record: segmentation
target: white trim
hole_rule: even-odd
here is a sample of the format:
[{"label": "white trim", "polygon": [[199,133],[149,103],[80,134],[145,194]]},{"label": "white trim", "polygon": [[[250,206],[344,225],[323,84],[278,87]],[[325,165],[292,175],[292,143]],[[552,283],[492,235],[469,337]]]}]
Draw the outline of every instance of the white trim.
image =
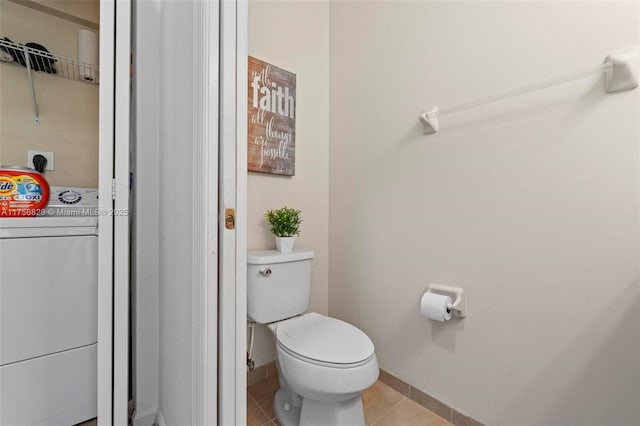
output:
[{"label": "white trim", "polygon": [[201,68],[206,67],[206,53],[202,46],[204,37],[207,27],[202,22],[202,17],[206,12],[208,2],[194,2],[193,13],[193,44],[194,56],[192,72],[193,92],[193,161],[191,182],[193,182],[192,231],[192,305],[192,359],[191,366],[192,388],[192,411],[191,416],[193,424],[201,424],[205,407],[202,383],[203,379],[203,356],[206,351],[205,345],[206,337],[202,338],[208,325],[202,320],[205,315],[205,301],[206,290],[204,278],[203,251],[204,245],[202,231],[207,228],[202,219],[206,195],[200,198],[195,194],[207,194],[202,190],[208,185],[203,180],[204,170],[206,166],[202,164],[205,147],[202,141],[206,126],[201,116],[204,112],[204,103],[201,99],[207,95],[202,93],[202,79]]},{"label": "white trim", "polygon": [[236,310],[236,385],[236,407],[237,419],[242,419],[242,424],[246,424],[246,355],[247,329],[246,325],[247,295],[247,196],[247,134],[247,113],[248,43],[248,0],[238,0],[236,14],[236,157]]},{"label": "white trim", "polygon": [[235,87],[236,83],[235,72],[235,2],[222,1],[220,15],[220,77],[219,81],[220,93],[220,133],[219,147],[220,153],[219,168],[220,183],[219,236],[219,319],[219,375],[218,386],[219,402],[218,425],[237,425],[246,423],[238,421],[235,414],[236,396],[235,365],[236,351],[235,316],[235,231],[225,229],[224,208],[235,208]]},{"label": "white trim", "polygon": [[218,303],[217,290],[218,268],[218,232],[216,219],[218,210],[218,75],[219,19],[219,4],[217,0],[211,0],[195,3],[194,8],[194,44],[195,60],[193,69],[194,127],[193,179],[194,185],[193,228],[193,262],[192,321],[193,325],[192,356],[193,397],[192,402],[192,414],[193,424],[214,425],[217,420],[217,322]]},{"label": "white trim", "polygon": [[[234,232],[225,231],[221,224],[220,319],[222,326],[220,334],[221,377],[219,382],[220,400],[220,424],[246,424],[246,368],[245,364],[246,344],[246,142],[246,98],[248,5],[245,0],[234,2],[222,2],[221,13],[221,65],[221,133],[221,210],[233,206],[236,210],[236,228]],[[224,223],[223,211],[220,212],[220,223]]]},{"label": "white trim", "polygon": [[158,426],[167,426],[160,411],[158,411],[156,418],[156,422]]},{"label": "white trim", "polygon": [[[113,217],[101,215],[98,219],[99,226],[98,247],[99,252],[98,269],[98,407],[98,426],[112,426],[112,350],[113,256]],[[100,5],[100,62],[102,66],[102,81],[99,88],[99,206],[102,211],[113,208],[112,196],[114,125],[114,76],[113,72],[114,58],[115,4],[114,0],[101,0]]]},{"label": "white trim", "polygon": [[142,412],[137,412],[134,421],[134,426],[152,426],[156,420],[157,416],[156,411],[158,410],[154,407],[153,409],[149,409]]},{"label": "white trim", "polygon": [[[114,215],[114,300],[113,331],[114,335],[113,352],[113,421],[114,425],[128,425],[129,337],[129,263],[130,225],[128,215]],[[115,182],[116,194],[114,206],[117,211],[128,211],[130,198],[130,166],[129,162],[130,152],[130,125],[131,81],[130,66],[131,44],[131,0],[116,0],[115,99]]]},{"label": "white trim", "polygon": [[206,315],[204,319],[208,327],[203,331],[206,339],[206,349],[204,353],[205,372],[205,380],[203,384],[205,388],[204,400],[205,406],[204,421],[203,425],[216,425],[218,413],[218,394],[217,390],[218,378],[218,242],[219,238],[217,226],[215,221],[219,207],[218,201],[219,191],[218,173],[219,169],[218,147],[219,137],[219,70],[220,12],[219,1],[215,0],[207,12],[208,22],[204,21],[208,27],[208,71],[206,91],[207,95],[206,121],[209,125],[208,133],[203,134],[203,140],[207,149],[203,157],[205,162],[205,180],[208,186],[205,190],[207,200],[203,214],[207,224],[205,256],[209,259],[206,263],[205,285],[207,290],[205,311]]},{"label": "white trim", "polygon": [[[219,301],[220,334],[219,341],[219,409],[218,422],[222,425],[246,425],[246,262],[246,118],[247,4],[245,0],[221,1],[220,40],[220,205],[219,220],[220,224]],[[236,230],[224,229],[224,208],[236,208]]]}]

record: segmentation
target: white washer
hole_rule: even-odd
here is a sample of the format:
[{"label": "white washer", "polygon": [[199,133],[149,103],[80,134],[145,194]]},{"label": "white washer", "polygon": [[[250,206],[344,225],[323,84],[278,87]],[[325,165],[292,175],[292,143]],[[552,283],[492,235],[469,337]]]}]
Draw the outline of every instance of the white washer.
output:
[{"label": "white washer", "polygon": [[48,426],[69,426],[96,417],[97,413],[97,224],[97,189],[52,187],[50,201],[45,216],[21,218],[0,218],[0,425],[15,426],[29,425]]}]

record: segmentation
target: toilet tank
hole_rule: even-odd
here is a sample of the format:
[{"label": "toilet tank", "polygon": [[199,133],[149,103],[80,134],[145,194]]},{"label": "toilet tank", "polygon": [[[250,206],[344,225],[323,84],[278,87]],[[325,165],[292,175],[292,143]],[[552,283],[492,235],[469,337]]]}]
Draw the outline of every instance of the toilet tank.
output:
[{"label": "toilet tank", "polygon": [[304,313],[309,307],[311,287],[312,261],[314,254],[312,250],[297,249],[289,253],[284,253],[273,250],[249,251],[247,258],[247,314],[250,320],[263,324],[278,321]]}]

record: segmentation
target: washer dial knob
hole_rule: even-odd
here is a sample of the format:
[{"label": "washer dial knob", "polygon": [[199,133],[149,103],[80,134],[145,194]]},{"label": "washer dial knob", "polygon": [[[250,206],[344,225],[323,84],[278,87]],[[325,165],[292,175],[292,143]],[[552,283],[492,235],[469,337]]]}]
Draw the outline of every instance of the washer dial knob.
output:
[{"label": "washer dial knob", "polygon": [[64,204],[70,205],[79,203],[82,199],[82,195],[79,192],[71,190],[66,190],[58,194],[58,200]]}]

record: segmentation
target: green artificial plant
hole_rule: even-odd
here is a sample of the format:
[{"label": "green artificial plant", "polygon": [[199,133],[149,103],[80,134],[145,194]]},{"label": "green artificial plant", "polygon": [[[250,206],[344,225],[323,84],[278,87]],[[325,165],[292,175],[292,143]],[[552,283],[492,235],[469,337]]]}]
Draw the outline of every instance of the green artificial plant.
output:
[{"label": "green artificial plant", "polygon": [[272,233],[279,237],[292,237],[300,234],[300,224],[302,223],[300,210],[293,209],[285,207],[274,210],[268,210],[265,214],[265,218],[271,225],[271,229]]}]

